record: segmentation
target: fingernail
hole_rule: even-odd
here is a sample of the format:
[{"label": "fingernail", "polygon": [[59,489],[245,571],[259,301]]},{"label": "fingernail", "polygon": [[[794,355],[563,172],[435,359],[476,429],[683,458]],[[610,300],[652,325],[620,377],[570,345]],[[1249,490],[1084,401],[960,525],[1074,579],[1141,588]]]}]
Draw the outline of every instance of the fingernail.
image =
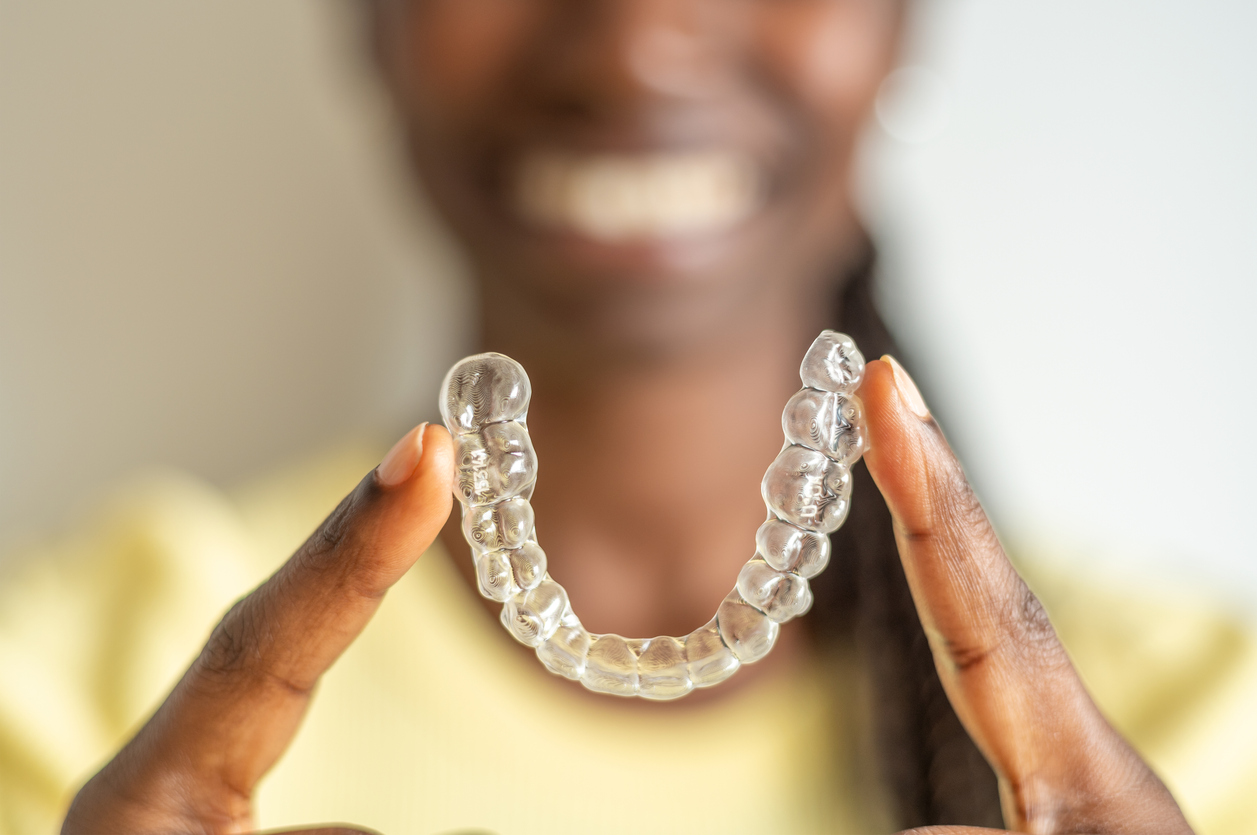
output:
[{"label": "fingernail", "polygon": [[916,385],[903,367],[891,355],[885,355],[881,358],[891,366],[897,390],[907,406],[920,420],[927,420],[930,416],[929,411]]},{"label": "fingernail", "polygon": [[415,427],[396,443],[385,456],[376,471],[377,480],[382,486],[391,487],[401,484],[412,476],[422,455],[423,441],[423,433],[428,424],[425,422]]}]

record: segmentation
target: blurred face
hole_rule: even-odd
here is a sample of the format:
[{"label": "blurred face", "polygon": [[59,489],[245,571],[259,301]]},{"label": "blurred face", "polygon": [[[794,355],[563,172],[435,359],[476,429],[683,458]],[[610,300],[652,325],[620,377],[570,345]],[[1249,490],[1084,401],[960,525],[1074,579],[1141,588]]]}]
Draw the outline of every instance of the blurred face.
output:
[{"label": "blurred face", "polygon": [[623,341],[666,346],[735,323],[781,298],[800,302],[832,273],[857,232],[848,197],[856,138],[894,53],[901,0],[382,0],[376,5],[376,36],[381,63],[404,121],[414,162],[431,198],[467,246],[481,281],[484,301],[592,342]]}]

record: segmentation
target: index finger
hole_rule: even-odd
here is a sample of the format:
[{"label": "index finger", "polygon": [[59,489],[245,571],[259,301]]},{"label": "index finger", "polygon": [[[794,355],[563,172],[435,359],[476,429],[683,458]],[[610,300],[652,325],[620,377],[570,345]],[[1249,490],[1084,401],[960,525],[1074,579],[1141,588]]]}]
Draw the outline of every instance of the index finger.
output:
[{"label": "index finger", "polygon": [[88,813],[102,798],[117,807],[118,798],[144,798],[132,806],[127,831],[143,831],[137,822],[150,819],[168,831],[177,820],[228,822],[227,831],[251,829],[251,794],[254,786],[288,746],[319,678],[364,628],[385,594],[434,540],[451,509],[452,445],[445,428],[419,426],[406,435],[375,470],[368,474],[292,557],[266,582],[236,604],[216,627],[203,651],[149,722],[80,795],[71,811],[99,827],[102,821]]},{"label": "index finger", "polygon": [[1178,813],[1164,787],[1099,712],[1076,673],[1043,608],[1010,563],[963,470],[910,378],[892,358],[869,362],[860,394],[865,406],[869,440],[865,461],[892,513],[901,561],[944,688],[957,714],[1000,778],[1006,826],[1029,831],[1081,831],[1095,824],[1098,804],[1113,812],[1113,798],[1126,797],[1135,821],[1159,803],[1148,803],[1154,796]]}]

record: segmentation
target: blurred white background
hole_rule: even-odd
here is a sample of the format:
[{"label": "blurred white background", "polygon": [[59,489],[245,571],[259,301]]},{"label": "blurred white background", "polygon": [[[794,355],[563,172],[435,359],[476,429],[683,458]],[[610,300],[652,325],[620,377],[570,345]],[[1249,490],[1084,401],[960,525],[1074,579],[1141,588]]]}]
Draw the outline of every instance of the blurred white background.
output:
[{"label": "blurred white background", "polygon": [[[227,486],[350,436],[386,440],[432,412],[443,369],[467,347],[467,295],[456,254],[410,192],[386,108],[372,82],[348,4],[331,0],[83,3],[5,0],[0,3],[0,554],[72,524],[109,484],[146,467],[175,465]],[[879,107],[882,129],[869,137],[865,203],[885,254],[887,310],[1006,540],[1021,552],[1111,574],[1115,581],[1196,589],[1239,609],[1257,611],[1257,549],[1249,533],[1257,487],[1249,472],[1257,450],[1247,417],[1257,411],[1249,321],[1257,311],[1257,4],[1238,0],[1095,0],[1032,4],[987,0],[923,0],[918,6],[908,64]]]}]

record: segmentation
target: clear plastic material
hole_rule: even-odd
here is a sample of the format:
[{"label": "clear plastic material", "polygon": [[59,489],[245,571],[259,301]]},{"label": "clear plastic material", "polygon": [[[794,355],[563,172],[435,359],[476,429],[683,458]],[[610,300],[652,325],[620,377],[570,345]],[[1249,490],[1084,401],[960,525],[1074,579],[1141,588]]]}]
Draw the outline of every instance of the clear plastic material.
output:
[{"label": "clear plastic material", "polygon": [[501,622],[516,639],[533,648],[545,668],[597,692],[666,701],[727,680],[741,665],[762,659],[773,647],[781,624],[808,611],[814,599],[808,582],[825,568],[831,555],[829,536],[846,519],[850,498],[850,468],[865,450],[862,407],[855,393],[863,379],[864,359],[849,336],[826,330],[811,345],[799,370],[804,387],[788,401],[781,417],[786,444],[766,472],[760,488],[769,516],[756,535],[756,550],[712,619],[687,636],[631,639],[612,634],[591,634],[582,627],[563,588],[548,575],[546,555],[537,541],[530,499],[537,480],[537,458],[525,424],[532,387],[522,366],[503,354],[485,353],[462,360],[449,371],[442,386],[441,414],[455,441],[458,471],[455,494],[461,505],[464,536],[470,546],[482,595],[503,604]]}]

